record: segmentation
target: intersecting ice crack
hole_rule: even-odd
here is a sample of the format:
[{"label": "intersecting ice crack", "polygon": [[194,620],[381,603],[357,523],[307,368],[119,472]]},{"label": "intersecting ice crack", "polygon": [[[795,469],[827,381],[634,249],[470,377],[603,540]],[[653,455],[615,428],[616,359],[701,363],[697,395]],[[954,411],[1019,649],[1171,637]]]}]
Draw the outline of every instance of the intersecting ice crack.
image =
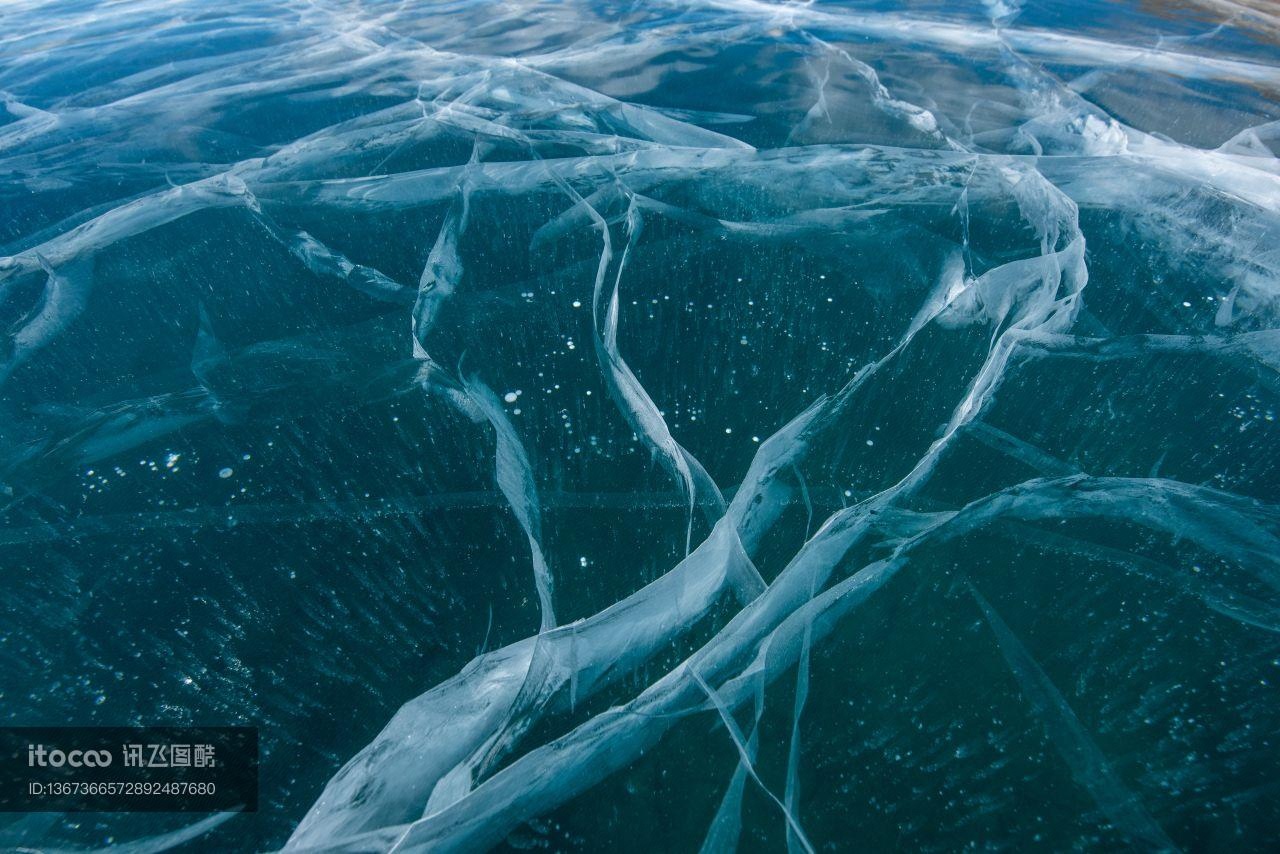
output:
[{"label": "intersecting ice crack", "polygon": [[[949,584],[930,558],[980,535],[1110,566],[1178,592],[1233,626],[1270,637],[1280,625],[1280,493],[1160,476],[1161,455],[1144,478],[1072,448],[1049,449],[1001,427],[993,413],[1046,371],[1194,358],[1243,374],[1260,394],[1280,394],[1280,167],[1276,119],[1236,128],[1214,148],[1197,147],[1110,114],[1092,94],[1114,72],[1280,92],[1280,68],[1242,56],[1209,54],[1174,38],[1146,46],[1029,24],[1023,3],[994,0],[947,19],[840,5],[718,1],[631,11],[622,25],[584,6],[581,33],[546,9],[530,10],[529,32],[477,29],[465,3],[437,35],[416,29],[409,10],[298,4],[274,22],[289,51],[251,44],[133,71],[57,99],[39,95],[44,77],[91,60],[72,44],[0,64],[7,123],[0,126],[6,195],[27,192],[49,203],[0,248],[0,306],[9,329],[0,349],[2,484],[0,548],[133,533],[343,519],[378,531],[381,521],[478,508],[515,518],[538,616],[536,633],[487,649],[433,688],[406,674],[410,697],[371,742],[341,766],[279,844],[286,850],[471,851],[498,845],[524,823],[553,812],[637,761],[683,721],[703,715],[732,750],[701,851],[735,850],[744,837],[744,796],[753,786],[767,797],[790,852],[822,847],[805,824],[803,721],[815,717],[815,660],[875,602]],[[49,491],[69,472],[149,450],[194,428],[293,423],[408,398],[444,405],[459,435],[482,435],[486,488],[377,500],[370,498],[59,517]],[[759,446],[734,470],[676,413],[681,400],[645,348],[641,303],[678,300],[689,315],[701,299],[681,278],[697,257],[730,267],[739,250],[833,258],[873,305],[839,332],[869,342],[833,372],[743,408]],[[217,291],[193,300],[186,362],[161,392],[124,385],[65,404],[24,386],[105,335],[96,316],[123,278],[119,259],[154,240],[160,269],[167,231],[187,222],[218,222],[276,275],[292,263],[315,288],[295,298],[340,317],[345,305],[375,306],[328,329],[300,322],[281,337],[243,337]],[[505,378],[551,363],[546,340],[591,335],[588,385],[605,392],[615,433],[632,436],[664,482],[648,499],[616,498],[627,515],[676,510],[683,557],[653,579],[623,580],[611,602],[580,617],[553,515],[606,505],[616,493],[576,483]],[[1121,840],[1160,851],[1184,844],[1170,810],[1121,768],[991,590],[1000,581],[963,569],[949,601],[987,629],[965,642],[992,647],[1074,781]],[[640,69],[670,54],[691,75],[746,46],[780,52],[788,72],[751,78],[759,93],[696,109],[610,67]],[[1093,311],[1095,245],[1193,259],[1211,307],[1202,324],[1172,319],[1140,285],[1109,280]],[[794,669],[784,773],[773,780],[761,756],[770,690]],[[1109,525],[1222,562],[1222,572],[1196,574],[1109,536]],[[954,486],[946,472],[976,445],[1024,475]],[[61,194],[95,164],[120,172],[118,187],[82,210],[64,209]],[[304,107],[298,126],[216,131],[218,116]],[[173,51],[189,46],[157,5],[123,6]],[[130,843],[137,850],[166,850],[215,829],[222,816]],[[793,267],[777,266],[770,296],[779,307],[808,287]],[[366,222],[398,251],[377,251],[332,223]],[[671,365],[685,387],[721,382],[718,370]],[[871,421],[887,425],[894,453],[857,438]],[[18,5],[12,30],[29,32],[50,9]],[[784,376],[785,356],[759,352],[756,371]],[[585,326],[554,313],[570,287]],[[908,81],[894,51],[914,52],[922,78]],[[800,540],[782,546],[795,506],[806,516]],[[101,25],[129,45],[135,37],[108,12]],[[913,255],[905,275],[873,256]],[[780,316],[778,340],[797,337],[795,323]],[[90,22],[64,11],[60,25],[73,30]],[[1083,219],[1113,227],[1100,243]]]}]

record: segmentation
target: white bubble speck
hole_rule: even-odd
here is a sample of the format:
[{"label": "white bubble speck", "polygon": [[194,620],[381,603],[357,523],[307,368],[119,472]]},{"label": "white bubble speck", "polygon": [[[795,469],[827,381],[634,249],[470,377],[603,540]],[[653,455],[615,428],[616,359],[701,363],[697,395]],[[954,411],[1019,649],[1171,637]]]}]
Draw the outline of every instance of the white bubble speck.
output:
[{"label": "white bubble speck", "polygon": [[229,467],[223,467],[218,473],[219,478],[225,479],[230,478],[233,474],[233,469]]},{"label": "white bubble speck", "polygon": [[507,392],[504,396],[504,401],[507,403],[513,403],[517,402],[518,396],[516,392],[512,391],[513,392]]}]

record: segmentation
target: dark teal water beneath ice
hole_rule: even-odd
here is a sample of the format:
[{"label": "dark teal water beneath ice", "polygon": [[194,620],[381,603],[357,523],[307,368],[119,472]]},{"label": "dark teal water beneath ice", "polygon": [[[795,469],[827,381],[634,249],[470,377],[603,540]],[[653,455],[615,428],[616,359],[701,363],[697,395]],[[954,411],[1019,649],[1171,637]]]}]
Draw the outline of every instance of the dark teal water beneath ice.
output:
[{"label": "dark teal water beneath ice", "polygon": [[0,716],[6,725],[242,724],[261,728],[259,811],[201,823],[188,814],[25,814],[0,820],[0,846],[26,849],[450,851],[537,849],[558,851],[1273,850],[1280,830],[1280,103],[1280,17],[1263,3],[530,3],[15,3],[0,8]]}]

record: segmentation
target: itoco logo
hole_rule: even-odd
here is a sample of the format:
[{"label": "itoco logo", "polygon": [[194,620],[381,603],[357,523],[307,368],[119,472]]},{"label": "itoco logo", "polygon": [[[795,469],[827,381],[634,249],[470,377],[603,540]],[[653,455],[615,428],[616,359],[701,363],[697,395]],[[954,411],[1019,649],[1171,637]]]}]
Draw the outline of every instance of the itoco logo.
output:
[{"label": "itoco logo", "polygon": [[44,745],[34,745],[28,744],[28,767],[55,767],[109,767],[113,760],[111,752],[107,750],[73,750],[65,752],[56,748],[51,750]]}]

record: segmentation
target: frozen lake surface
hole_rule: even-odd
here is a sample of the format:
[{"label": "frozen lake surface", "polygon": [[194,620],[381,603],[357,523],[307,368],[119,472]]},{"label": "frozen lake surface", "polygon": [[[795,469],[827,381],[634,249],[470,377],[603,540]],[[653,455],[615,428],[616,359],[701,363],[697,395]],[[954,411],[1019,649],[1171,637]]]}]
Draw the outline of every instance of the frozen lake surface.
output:
[{"label": "frozen lake surface", "polygon": [[1280,12],[1265,2],[584,2],[17,2],[0,9],[0,724],[258,726],[263,744],[259,811],[238,815],[16,813],[0,818],[0,849],[132,851],[654,851],[1275,850],[1280,810]]}]

